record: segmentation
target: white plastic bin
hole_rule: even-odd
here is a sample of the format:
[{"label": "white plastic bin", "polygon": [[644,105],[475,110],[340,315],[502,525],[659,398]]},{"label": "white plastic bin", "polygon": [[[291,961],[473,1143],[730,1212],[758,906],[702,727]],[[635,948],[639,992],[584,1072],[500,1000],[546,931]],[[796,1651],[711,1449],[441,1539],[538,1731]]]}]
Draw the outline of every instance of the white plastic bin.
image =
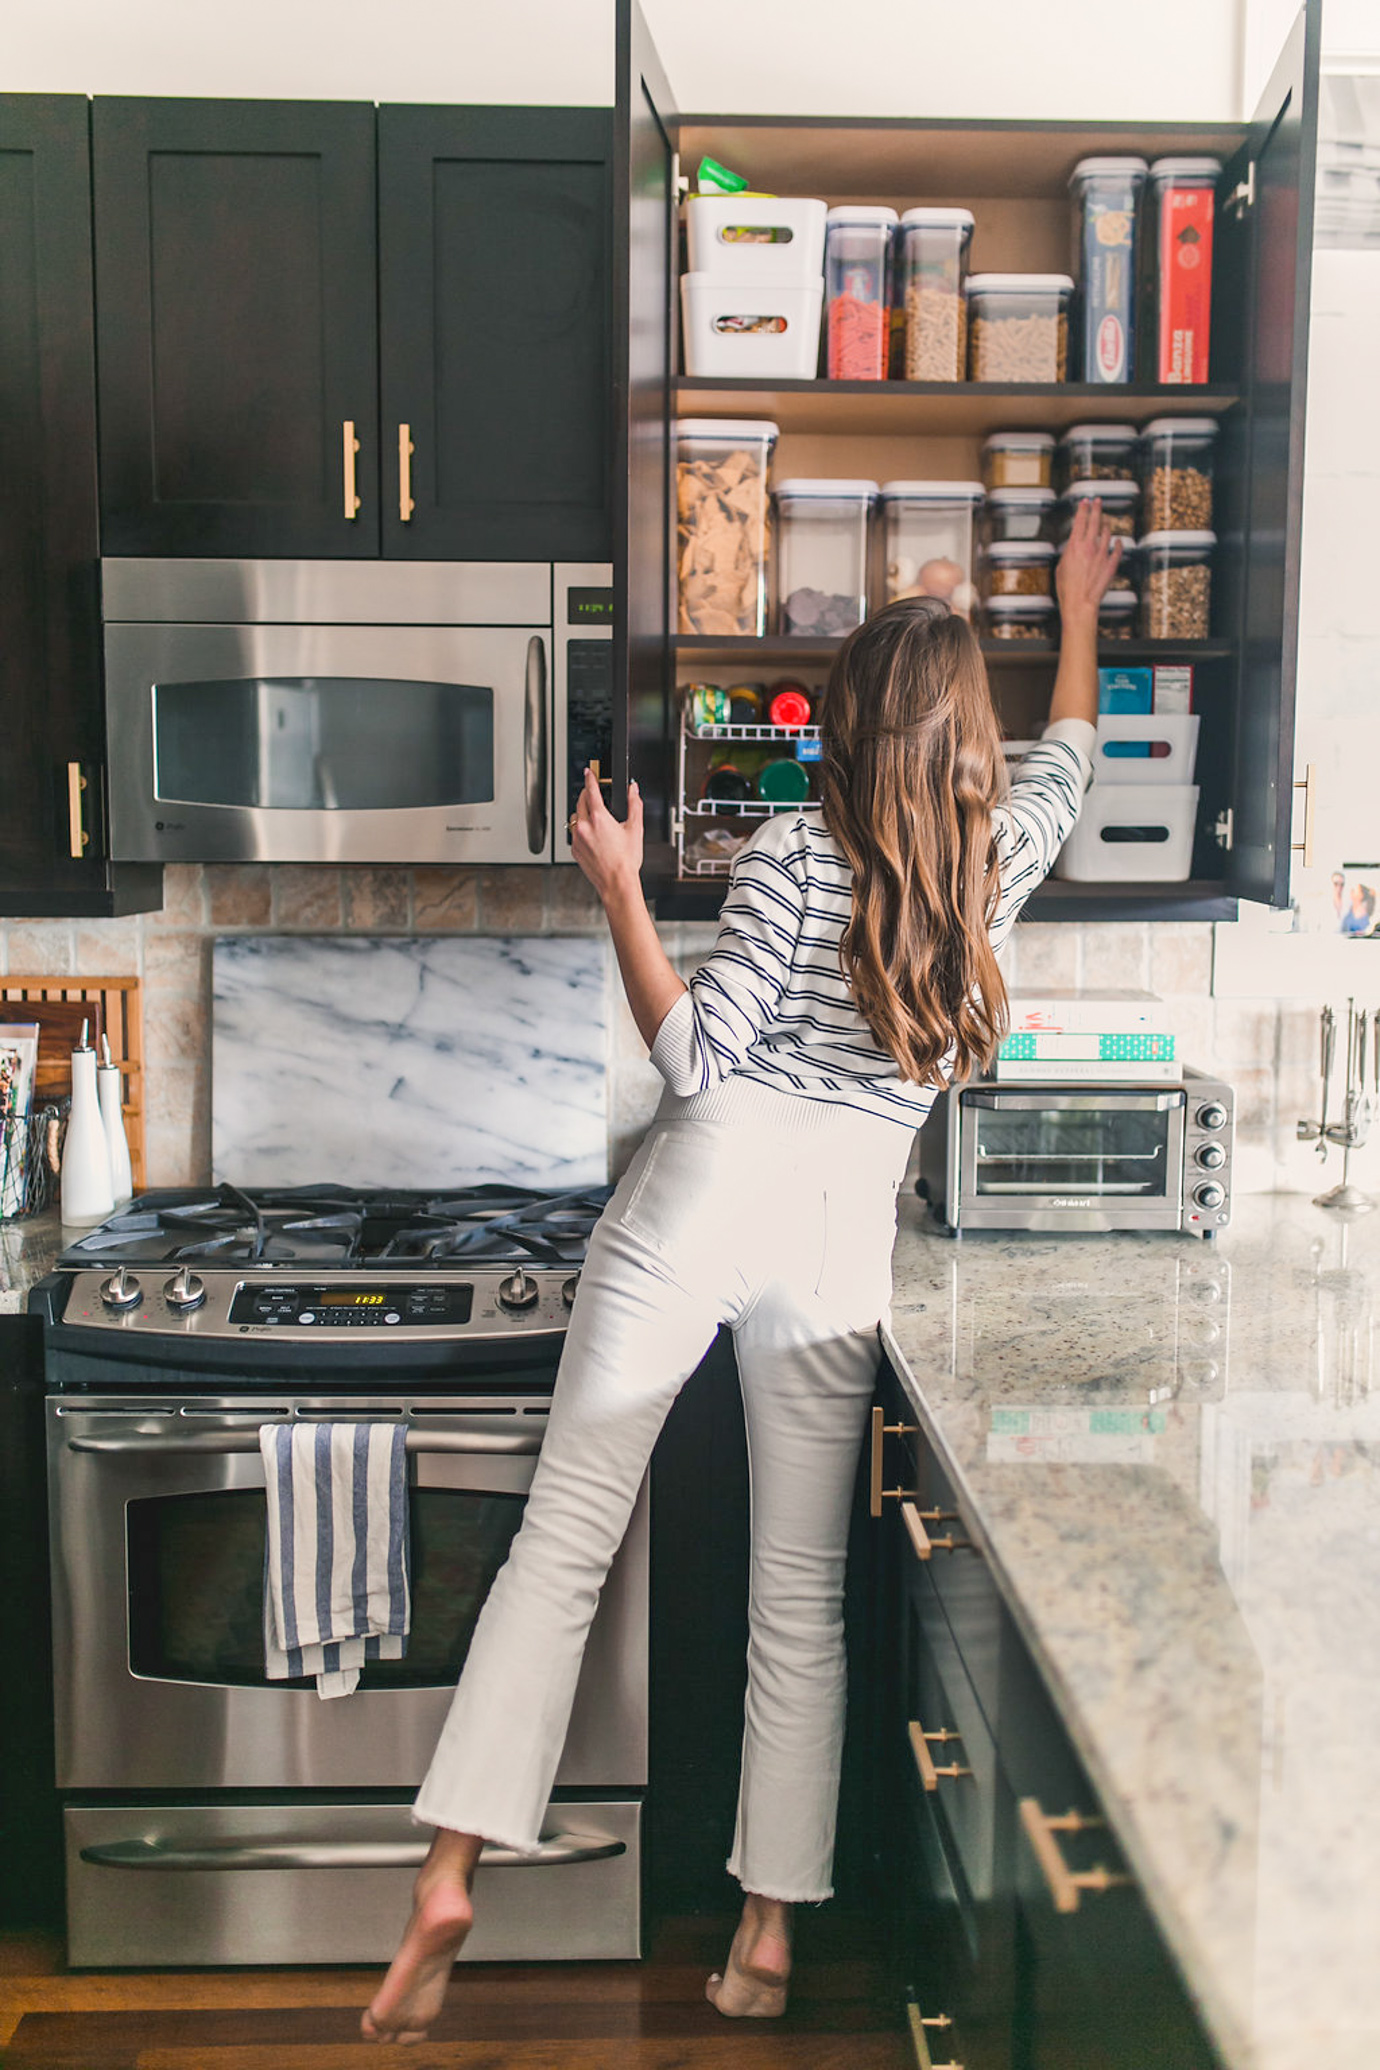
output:
[{"label": "white plastic bin", "polygon": [[758,284],[774,279],[784,285],[808,286],[822,281],[827,204],[822,200],[753,194],[733,196],[697,195],[686,202],[688,272],[724,282],[747,281]]},{"label": "white plastic bin", "polygon": [[1094,773],[1099,784],[1158,784],[1184,787],[1193,783],[1200,722],[1199,715],[1101,714],[1097,721],[1097,740],[1094,755]]},{"label": "white plastic bin", "polygon": [[1062,880],[1077,882],[1174,882],[1188,879],[1191,869],[1199,787],[1150,782],[1105,782],[1094,784],[1085,798],[1080,819],[1056,860],[1053,873]]},{"label": "white plastic bin", "polygon": [[687,273],[681,283],[685,368],[688,376],[813,378],[817,372],[820,320],[823,292],[822,279],[803,286],[768,278],[723,280],[710,275]]}]

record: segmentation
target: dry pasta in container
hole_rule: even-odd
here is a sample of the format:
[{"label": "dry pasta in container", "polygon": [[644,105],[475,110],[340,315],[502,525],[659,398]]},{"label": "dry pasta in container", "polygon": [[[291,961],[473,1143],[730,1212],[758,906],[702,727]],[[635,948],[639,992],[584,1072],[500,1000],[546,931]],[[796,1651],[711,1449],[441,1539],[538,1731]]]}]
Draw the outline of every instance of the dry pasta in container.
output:
[{"label": "dry pasta in container", "polygon": [[974,217],[964,208],[923,207],[905,211],[900,222],[898,296],[904,319],[904,378],[916,381],[955,382],[965,378],[967,358],[967,314],[965,288]]},{"label": "dry pasta in container", "polygon": [[1065,381],[1068,373],[1068,311],[1074,283],[1068,275],[983,273],[969,277],[969,372],[973,381],[1032,384]]},{"label": "dry pasta in container", "polygon": [[1152,420],[1142,428],[1138,452],[1138,464],[1143,496],[1143,519],[1146,531],[1210,530],[1213,523],[1214,458],[1218,434],[1217,421],[1206,417],[1166,417]]},{"label": "dry pasta in container", "polygon": [[981,529],[984,543],[1029,540],[1053,540],[1055,532],[1057,498],[1051,488],[1013,488],[990,491],[982,508]]},{"label": "dry pasta in container", "polygon": [[1052,596],[1055,549],[1053,545],[1038,540],[989,544],[984,555],[982,567],[983,595],[988,600],[997,597],[1048,597]]},{"label": "dry pasta in container", "polygon": [[683,633],[723,636],[761,636],[767,631],[770,530],[768,471],[778,432],[775,422],[722,419],[683,419],[677,426],[677,541],[679,591],[678,628]]},{"label": "dry pasta in container", "polygon": [[993,433],[984,441],[981,464],[983,482],[988,491],[1032,487],[1051,488],[1055,440],[1051,433],[1014,431]]},{"label": "dry pasta in container", "polygon": [[1215,191],[1223,167],[1216,158],[1174,157],[1157,160],[1149,168],[1145,282],[1150,317],[1141,358],[1144,379],[1167,384],[1202,384],[1209,380]]},{"label": "dry pasta in container", "polygon": [[778,484],[776,499],[779,522],[779,628],[782,633],[818,637],[846,634],[860,624],[866,615],[867,548],[869,517],[879,491],[876,481],[794,477]]},{"label": "dry pasta in container", "polygon": [[825,266],[826,320],[826,369],[828,378],[846,380],[886,379],[889,353],[891,240],[898,218],[894,208],[861,205],[830,208],[826,221]]},{"label": "dry pasta in container", "polygon": [[1091,423],[1073,426],[1060,438],[1055,454],[1055,479],[1061,491],[1076,481],[1131,479],[1137,472],[1138,433],[1133,425],[1118,423]]},{"label": "dry pasta in container", "polygon": [[799,285],[775,277],[764,280],[686,273],[681,282],[685,369],[689,376],[744,378],[813,378],[817,372],[822,283]]},{"label": "dry pasta in container", "polygon": [[734,196],[694,195],[685,202],[688,272],[721,281],[745,279],[758,284],[772,280],[804,287],[822,283],[826,206],[824,200],[744,194]]},{"label": "dry pasta in container", "polygon": [[1141,566],[1141,632],[1145,638],[1191,641],[1209,638],[1211,617],[1211,560],[1217,537],[1209,530],[1151,532],[1140,541],[1138,550]]},{"label": "dry pasta in container", "polygon": [[1139,529],[1137,521],[1140,503],[1139,483],[1133,479],[1124,481],[1104,480],[1074,482],[1061,500],[1057,535],[1061,541],[1067,539],[1078,509],[1084,502],[1101,501],[1103,519],[1113,537],[1134,540]]},{"label": "dry pasta in container", "polygon": [[887,602],[906,596],[929,595],[947,602],[963,616],[970,612],[974,599],[972,583],[976,517],[984,502],[984,492],[980,483],[917,480],[887,482],[880,493]]},{"label": "dry pasta in container", "polygon": [[1068,182],[1075,206],[1075,252],[1079,282],[1076,296],[1073,358],[1077,378],[1088,384],[1124,384],[1134,376],[1134,322],[1137,279],[1136,262],[1137,204],[1148,171],[1145,159],[1137,157],[1094,157],[1079,161]]},{"label": "dry pasta in container", "polygon": [[995,596],[988,599],[982,607],[982,629],[988,638],[1009,641],[1050,641],[1056,629],[1055,605],[1050,598],[1038,596]]}]

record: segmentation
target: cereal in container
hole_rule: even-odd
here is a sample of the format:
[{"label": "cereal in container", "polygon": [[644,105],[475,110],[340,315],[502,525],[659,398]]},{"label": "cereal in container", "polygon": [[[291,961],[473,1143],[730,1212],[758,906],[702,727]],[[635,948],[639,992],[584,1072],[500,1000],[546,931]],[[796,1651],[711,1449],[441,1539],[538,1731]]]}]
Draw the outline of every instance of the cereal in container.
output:
[{"label": "cereal in container", "polygon": [[825,251],[826,371],[829,378],[843,380],[882,380],[888,373],[891,237],[898,220],[896,211],[888,207],[859,205],[831,208],[827,214]]},{"label": "cereal in container", "polygon": [[960,382],[966,375],[967,319],[965,284],[974,219],[970,211],[962,208],[925,207],[908,210],[902,215],[899,236],[899,297],[904,315],[905,344],[904,375],[908,381]]},{"label": "cereal in container", "polygon": [[1217,539],[1211,530],[1149,532],[1139,543],[1139,556],[1143,570],[1141,586],[1141,634],[1146,638],[1184,641],[1203,640],[1210,636],[1211,558]]},{"label": "cereal in container", "polygon": [[1140,503],[1139,484],[1134,480],[1093,480],[1073,482],[1064,495],[1060,507],[1058,536],[1061,541],[1068,539],[1078,509],[1084,502],[1101,501],[1103,519],[1111,535],[1126,540],[1134,540],[1139,529],[1137,521]]},{"label": "cereal in container", "polygon": [[1055,441],[1051,433],[1014,431],[993,433],[983,443],[981,467],[984,484],[988,491],[1022,488],[1051,488]]},{"label": "cereal in container", "polygon": [[1134,425],[1119,423],[1088,423],[1072,426],[1060,439],[1055,454],[1055,478],[1061,491],[1066,490],[1072,482],[1131,479],[1136,472],[1138,436]]},{"label": "cereal in container", "polygon": [[973,381],[1024,384],[1063,382],[1068,376],[1068,309],[1073,290],[1072,278],[1061,274],[1011,274],[985,273],[969,277],[969,373]]},{"label": "cereal in container", "polygon": [[1053,576],[1056,555],[1054,545],[1041,541],[1019,541],[988,545],[984,555],[982,571],[983,594],[986,601],[996,597],[1051,597],[1053,590]]},{"label": "cereal in container", "polygon": [[719,419],[684,419],[677,427],[677,534],[679,589],[678,629],[682,633],[722,636],[762,636],[767,629],[770,526],[767,472],[779,429],[774,422]]},{"label": "cereal in container", "polygon": [[988,638],[1008,641],[1047,642],[1053,638],[1056,628],[1055,604],[1050,598],[1038,596],[998,596],[989,598],[983,605],[983,630]]},{"label": "cereal in container", "polygon": [[1151,420],[1142,430],[1138,458],[1146,531],[1202,530],[1212,528],[1214,459],[1219,427],[1215,419],[1203,417],[1168,417]]},{"label": "cereal in container", "polygon": [[1105,592],[1100,602],[1098,616],[1098,642],[1112,642],[1129,641],[1135,636],[1135,629],[1138,600],[1135,589],[1118,587]]}]

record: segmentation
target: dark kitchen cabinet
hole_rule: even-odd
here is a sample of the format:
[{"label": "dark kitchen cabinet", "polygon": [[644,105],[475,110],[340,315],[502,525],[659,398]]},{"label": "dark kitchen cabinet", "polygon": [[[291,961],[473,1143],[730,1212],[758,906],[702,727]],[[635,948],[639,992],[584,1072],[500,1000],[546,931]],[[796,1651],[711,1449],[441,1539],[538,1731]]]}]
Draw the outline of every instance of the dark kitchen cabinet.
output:
[{"label": "dark kitchen cabinet", "polygon": [[378,113],[380,336],[383,470],[382,547],[388,557],[605,561],[610,557],[609,499],[610,111],[606,109],[385,106]]},{"label": "dark kitchen cabinet", "polygon": [[[1305,385],[1320,43],[1320,0],[1308,0],[1251,124],[860,120],[829,117],[682,115],[677,111],[636,0],[618,0],[615,218],[615,577],[620,617],[615,639],[621,689],[618,776],[637,775],[648,811],[647,883],[663,913],[706,918],[718,909],[727,864],[689,856],[695,832],[725,821],[680,787],[680,690],[691,681],[794,678],[822,691],[838,640],[680,636],[676,618],[673,433],[677,417],[769,418],[780,426],[775,475],[977,477],[983,437],[1014,426],[1058,432],[1077,422],[1206,413],[1220,421],[1211,634],[1206,640],[1114,642],[1102,655],[1108,665],[1191,665],[1200,726],[1197,818],[1190,878],[1162,884],[1046,882],[1028,905],[1032,919],[1233,918],[1239,898],[1288,903]],[[1068,174],[1081,156],[1208,154],[1221,160],[1211,376],[1206,386],[880,382],[689,377],[679,372],[677,206],[693,168],[709,154],[768,192],[973,206],[975,270],[1060,271],[1068,264]],[[1047,713],[1056,651],[996,641],[984,646],[1003,730],[1026,739]]]},{"label": "dark kitchen cabinet", "polygon": [[105,859],[105,755],[97,584],[97,509],[88,102],[79,96],[0,95],[0,453],[0,569],[0,704],[4,714],[0,769],[0,911],[7,915],[108,915],[156,908],[161,901],[161,871],[147,866],[111,866]]},{"label": "dark kitchen cabinet", "polygon": [[378,554],[379,521],[374,108],[366,104],[110,98],[92,104],[100,432],[101,550],[106,555],[357,556]]}]

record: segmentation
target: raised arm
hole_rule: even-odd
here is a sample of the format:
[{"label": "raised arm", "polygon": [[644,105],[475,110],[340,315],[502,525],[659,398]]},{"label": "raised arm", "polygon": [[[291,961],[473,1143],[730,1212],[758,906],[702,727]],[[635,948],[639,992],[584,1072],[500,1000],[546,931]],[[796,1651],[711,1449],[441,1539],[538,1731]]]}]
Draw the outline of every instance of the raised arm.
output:
[{"label": "raised arm", "polygon": [[1060,610],[1061,640],[1059,661],[1050,711],[1050,724],[1073,717],[1095,725],[1098,709],[1097,634],[1099,606],[1121,563],[1121,541],[1111,539],[1099,498],[1081,503],[1059,562],[1056,579]]}]

